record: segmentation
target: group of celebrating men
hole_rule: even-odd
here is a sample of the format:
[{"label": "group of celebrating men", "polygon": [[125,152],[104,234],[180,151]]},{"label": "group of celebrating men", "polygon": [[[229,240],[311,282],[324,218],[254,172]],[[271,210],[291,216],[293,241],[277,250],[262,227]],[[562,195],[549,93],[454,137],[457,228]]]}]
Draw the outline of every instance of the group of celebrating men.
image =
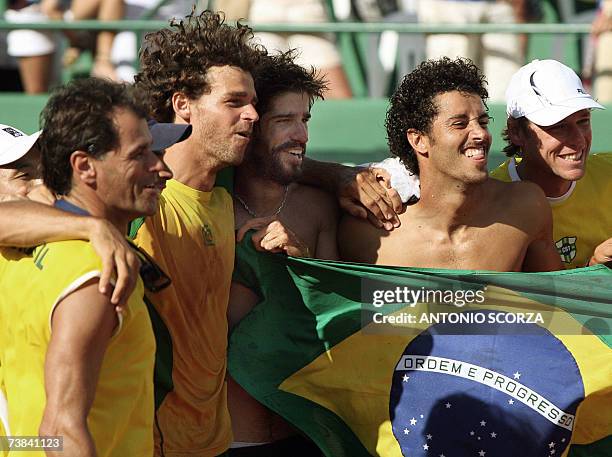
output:
[{"label": "group of celebrating men", "polygon": [[[232,456],[317,455],[317,447],[252,398],[226,374],[228,333],[260,300],[257,280],[240,274],[246,243],[258,251],[389,265],[503,271],[548,271],[612,261],[612,156],[604,154],[588,158],[591,141],[590,110],[603,108],[587,94],[573,71],[556,61],[535,61],[523,67],[512,79],[508,92],[507,151],[512,157],[489,177],[486,162],[491,142],[485,80],[480,70],[466,59],[426,61],[405,77],[392,98],[386,121],[390,152],[402,161],[402,172],[377,168],[357,169],[305,159],[311,106],[324,95],[326,84],[319,74],[294,64],[294,51],[273,55],[251,42],[251,28],[225,24],[221,14],[205,11],[147,36],[141,57],[141,69],[132,88],[96,78],[76,81],[54,91],[41,116],[41,134],[27,135],[9,126],[0,126],[0,194],[0,245],[0,328],[0,397],[4,398],[3,435],[63,436],[63,450],[69,456]],[[404,205],[391,183],[420,180],[420,199]],[[218,185],[220,171],[234,166],[233,190]],[[340,217],[337,199],[348,214]]]}]

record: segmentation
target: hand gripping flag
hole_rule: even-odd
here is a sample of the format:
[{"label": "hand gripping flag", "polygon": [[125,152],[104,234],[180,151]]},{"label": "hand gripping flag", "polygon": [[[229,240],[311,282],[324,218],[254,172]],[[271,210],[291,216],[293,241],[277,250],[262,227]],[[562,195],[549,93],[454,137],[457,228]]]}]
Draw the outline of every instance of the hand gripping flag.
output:
[{"label": "hand gripping flag", "polygon": [[255,290],[262,300],[231,334],[228,365],[231,375],[247,392],[308,435],[328,457],[389,456],[483,457],[538,456],[612,456],[612,272],[604,266],[549,273],[501,273],[384,267],[256,254],[249,239],[237,247],[236,280]]}]

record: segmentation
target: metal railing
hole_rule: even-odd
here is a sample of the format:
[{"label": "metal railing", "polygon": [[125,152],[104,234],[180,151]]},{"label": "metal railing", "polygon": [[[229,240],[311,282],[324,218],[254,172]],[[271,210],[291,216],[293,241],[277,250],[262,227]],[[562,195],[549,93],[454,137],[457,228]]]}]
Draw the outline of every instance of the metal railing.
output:
[{"label": "metal railing", "polygon": [[[327,22],[329,23],[306,24],[251,24],[254,30],[260,32],[301,33],[380,33],[386,31],[394,31],[400,33],[447,33],[470,34],[501,33],[524,34],[588,34],[590,30],[590,24],[529,23],[523,24],[469,24],[461,25],[439,24],[397,23],[339,22]],[[15,23],[0,19],[0,30],[30,29],[35,30],[95,30],[132,31],[139,32],[157,30],[168,26],[168,21],[152,20],[133,20],[105,21],[89,20],[66,22],[60,21]]]}]

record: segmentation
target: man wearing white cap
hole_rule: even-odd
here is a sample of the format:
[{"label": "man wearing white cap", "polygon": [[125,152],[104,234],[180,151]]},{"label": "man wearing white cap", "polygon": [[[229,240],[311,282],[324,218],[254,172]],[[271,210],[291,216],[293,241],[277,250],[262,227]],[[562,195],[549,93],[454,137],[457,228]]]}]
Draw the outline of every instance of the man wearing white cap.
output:
[{"label": "man wearing white cap", "polygon": [[504,181],[530,180],[539,185],[544,191],[552,207],[554,241],[565,266],[569,268],[608,262],[612,260],[612,217],[609,203],[612,199],[612,154],[593,155],[587,162],[592,136],[590,118],[592,109],[604,109],[584,89],[578,76],[568,67],[554,60],[535,60],[521,68],[512,78],[506,93],[508,121],[504,137],[509,144],[503,149],[510,158],[490,175]]},{"label": "man wearing white cap", "polygon": [[41,174],[39,166],[40,160],[40,153],[36,145],[40,132],[28,135],[17,129],[8,125],[0,124],[0,201],[3,200],[3,196],[9,195],[11,199],[15,196],[26,197],[33,187],[41,183]]}]

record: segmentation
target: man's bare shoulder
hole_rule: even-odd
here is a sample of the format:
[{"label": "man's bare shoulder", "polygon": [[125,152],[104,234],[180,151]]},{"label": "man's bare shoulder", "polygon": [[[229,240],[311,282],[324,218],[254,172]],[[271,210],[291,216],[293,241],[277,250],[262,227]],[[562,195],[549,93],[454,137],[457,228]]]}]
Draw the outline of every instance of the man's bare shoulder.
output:
[{"label": "man's bare shoulder", "polygon": [[376,227],[367,220],[357,218],[348,214],[343,214],[338,229],[338,243],[340,258],[345,261],[368,263],[373,263],[376,261],[383,237],[388,236],[389,232]]},{"label": "man's bare shoulder", "polygon": [[498,201],[506,203],[512,202],[527,209],[540,207],[540,205],[548,206],[548,202],[542,189],[535,183],[527,181],[505,182],[490,178],[487,182],[489,188]]},{"label": "man's bare shoulder", "polygon": [[513,182],[504,182],[489,178],[488,182],[490,193],[493,198],[491,203],[495,207],[498,214],[505,213],[514,223],[519,225],[528,232],[539,232],[544,227],[542,226],[551,224],[551,208],[544,192],[537,184],[525,181]]},{"label": "man's bare shoulder", "polygon": [[336,198],[331,194],[319,188],[303,184],[293,183],[290,188],[291,192],[296,196],[303,199],[306,204],[320,204],[332,207],[336,207]]},{"label": "man's bare shoulder", "polygon": [[306,185],[294,183],[290,189],[292,196],[293,205],[298,205],[302,214],[320,219],[326,219],[333,218],[337,219],[338,215],[338,205],[335,196],[321,189]]}]

